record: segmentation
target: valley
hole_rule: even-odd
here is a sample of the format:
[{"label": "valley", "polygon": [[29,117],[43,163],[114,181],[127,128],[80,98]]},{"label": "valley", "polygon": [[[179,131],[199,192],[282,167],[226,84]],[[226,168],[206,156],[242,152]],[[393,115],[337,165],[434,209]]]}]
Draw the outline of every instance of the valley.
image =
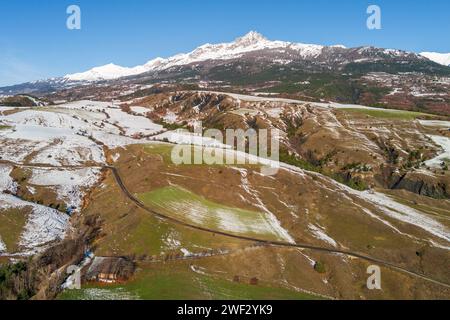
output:
[{"label": "valley", "polygon": [[[36,297],[142,299],[155,297],[180,298],[350,298],[388,298],[447,297],[448,291],[449,209],[448,191],[449,172],[440,165],[445,156],[447,122],[434,115],[368,108],[362,106],[317,104],[303,101],[238,95],[218,92],[196,91],[176,91],[151,95],[132,101],[99,102],[87,100],[40,107],[5,108],[1,117],[2,163],[2,218],[10,222],[8,229],[0,232],[2,241],[2,260],[33,257],[29,267],[42,269],[41,260],[58,242],[79,243],[80,230],[98,230],[83,236],[78,253],[45,269],[44,278],[34,280],[32,288]],[[208,128],[278,128],[282,131],[280,169],[273,177],[260,174],[261,164],[227,165],[176,165],[171,162],[171,151],[175,143],[186,143],[185,134],[173,126],[192,130],[190,123],[200,119]],[[65,277],[61,271],[78,258],[87,247],[98,257],[126,257],[135,264],[136,270],[131,279],[110,285],[85,282],[82,291],[58,289]],[[381,265],[384,280],[382,293],[363,289],[366,278],[365,268],[372,263]],[[171,286],[190,286],[181,294],[170,290]]]},{"label": "valley", "polygon": [[[0,299],[118,300],[157,299],[329,299],[448,299],[450,295],[450,71],[444,56],[372,47],[347,48],[340,45],[325,46],[269,40],[257,32],[251,32],[231,42],[201,45],[192,51],[165,58],[155,58],[144,64],[129,68],[111,64],[64,76],[0,88]],[[381,268],[381,290],[370,290],[367,284],[369,266]],[[250,133],[269,133],[264,152],[252,153],[251,142],[265,140]],[[244,133],[244,140],[230,136],[226,130]],[[81,288],[73,288],[79,274]]]}]

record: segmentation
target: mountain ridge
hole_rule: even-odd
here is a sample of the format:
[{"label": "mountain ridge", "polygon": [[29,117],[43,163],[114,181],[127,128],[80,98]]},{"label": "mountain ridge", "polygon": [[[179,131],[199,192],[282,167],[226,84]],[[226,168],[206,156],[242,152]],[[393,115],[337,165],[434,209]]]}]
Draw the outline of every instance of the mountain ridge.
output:
[{"label": "mountain ridge", "polygon": [[[189,53],[182,53],[166,58],[157,57],[144,64],[133,67],[123,67],[112,63],[90,69],[84,72],[64,75],[64,78],[70,81],[92,81],[116,79],[122,77],[135,75],[151,71],[158,71],[172,67],[196,62],[216,59],[221,60],[233,58],[244,53],[265,49],[279,48],[291,46],[306,56],[317,54],[324,46],[312,44],[295,43],[277,40],[273,41],[269,40],[261,34],[255,31],[251,31],[245,35],[236,39],[233,42],[214,44],[207,43],[198,47]],[[338,45],[337,47],[341,48],[344,46]]]},{"label": "mountain ridge", "polygon": [[423,57],[415,53],[394,49],[383,49],[365,46],[365,47],[348,48],[342,45],[334,45],[328,46],[313,44],[298,43],[276,40],[269,40],[261,34],[255,31],[251,31],[245,35],[236,39],[232,42],[215,44],[208,43],[200,46],[188,53],[182,53],[166,58],[157,57],[144,64],[133,67],[123,67],[111,63],[106,65],[93,68],[84,72],[72,74],[67,74],[63,78],[69,81],[88,81],[111,80],[123,77],[138,75],[147,72],[166,70],[172,67],[211,60],[225,60],[237,58],[249,53],[264,50],[289,50],[297,54],[297,58],[308,59],[313,59],[318,57],[324,53],[324,48],[332,51],[339,50],[347,50],[358,49],[362,53],[367,50],[378,49],[389,55],[398,56],[414,55],[418,58]]},{"label": "mountain ridge", "polygon": [[[268,50],[291,51],[297,56],[296,59],[302,59],[311,60],[325,54],[329,56],[328,58],[338,60],[342,54],[342,50],[352,53],[364,54],[373,51],[394,57],[409,56],[430,61],[446,66],[450,64],[450,54],[440,54],[432,52],[424,52],[420,54],[396,49],[385,49],[372,46],[364,46],[349,48],[339,44],[326,46],[327,45],[310,44],[276,40],[270,40],[261,34],[255,31],[251,31],[243,36],[236,38],[234,41],[215,44],[206,43],[196,48],[190,52],[177,54],[167,58],[157,57],[146,62],[146,63],[132,67],[126,67],[111,63],[94,67],[89,70],[70,74],[60,77],[45,79],[3,87],[4,88],[20,88],[26,85],[35,85],[40,86],[53,85],[66,87],[69,83],[105,81],[119,79],[125,77],[134,76],[150,72],[156,72],[168,69],[172,67],[186,65],[197,62],[202,62],[210,60],[225,60],[239,58],[246,54],[259,51]],[[346,62],[360,62],[368,58],[363,57]],[[6,90],[0,90],[4,95]],[[16,93],[13,89],[11,93]]]},{"label": "mountain ridge", "polygon": [[50,96],[54,101],[73,99],[75,94],[81,97],[92,95],[100,87],[102,92],[113,90],[120,96],[131,94],[139,88],[148,90],[149,86],[160,85],[164,86],[171,85],[189,88],[210,88],[217,91],[223,90],[252,91],[258,90],[290,95],[297,98],[315,101],[329,101],[387,107],[419,111],[429,111],[440,114],[450,115],[450,67],[435,62],[420,54],[396,49],[387,49],[368,46],[350,48],[340,45],[325,46],[313,44],[295,43],[268,39],[254,30],[231,42],[201,45],[190,52],[178,54],[167,58],[158,57],[135,67],[123,67],[112,63],[82,72],[46,80],[42,80],[0,88],[0,96],[10,96],[20,94],[30,94],[40,97]]},{"label": "mountain ridge", "polygon": [[[167,58],[157,57],[143,64],[132,67],[126,67],[111,63],[94,67],[89,70],[65,75],[65,76],[39,80],[0,88],[0,93],[8,95],[6,88],[11,88],[10,93],[27,93],[29,90],[21,91],[21,88],[26,88],[31,86],[44,87],[66,87],[76,83],[116,80],[124,77],[135,76],[150,72],[156,72],[169,69],[173,67],[212,60],[226,60],[238,58],[253,52],[264,51],[289,51],[293,53],[296,59],[312,60],[325,55],[329,61],[341,59],[340,63],[364,62],[369,59],[363,55],[369,54],[373,51],[375,56],[384,55],[390,58],[413,57],[419,60],[430,61],[448,67],[450,63],[450,54],[431,52],[416,53],[395,49],[385,49],[372,46],[364,46],[349,48],[342,45],[325,45],[298,43],[278,40],[269,40],[261,34],[255,31],[251,31],[243,36],[237,38],[233,41],[215,44],[206,43],[187,53],[176,54]],[[286,63],[292,61],[279,59],[274,62]],[[341,58],[346,52],[349,56],[348,61]],[[355,57],[355,53],[363,56]]]}]

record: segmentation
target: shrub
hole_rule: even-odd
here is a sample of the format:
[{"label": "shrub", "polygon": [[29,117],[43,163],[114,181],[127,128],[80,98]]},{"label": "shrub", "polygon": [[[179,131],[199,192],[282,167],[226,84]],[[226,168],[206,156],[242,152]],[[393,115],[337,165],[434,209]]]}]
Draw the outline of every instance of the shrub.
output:
[{"label": "shrub", "polygon": [[324,263],[320,261],[317,261],[314,265],[314,270],[319,273],[324,273],[326,272],[326,268]]}]

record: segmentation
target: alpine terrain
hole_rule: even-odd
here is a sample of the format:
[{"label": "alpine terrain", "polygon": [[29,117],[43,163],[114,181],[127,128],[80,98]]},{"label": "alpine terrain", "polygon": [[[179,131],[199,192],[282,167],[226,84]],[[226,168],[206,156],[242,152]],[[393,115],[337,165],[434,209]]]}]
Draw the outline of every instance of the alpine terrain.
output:
[{"label": "alpine terrain", "polygon": [[[205,44],[191,51],[166,58],[156,58],[134,68],[110,64],[59,77],[0,88],[0,299],[450,299],[450,55],[435,53],[415,53],[394,49],[314,45],[271,40],[253,31],[229,43]],[[203,137],[197,134],[199,124],[202,133],[211,128],[225,137],[227,128],[247,132],[279,132],[279,160],[275,174],[265,176],[262,169],[275,163],[266,157],[250,154],[251,135],[246,136],[241,149],[217,137]],[[173,162],[175,150],[180,149],[237,160],[233,164]],[[368,267],[376,265],[381,269],[381,291],[367,287]],[[73,288],[80,274],[81,288]]]}]

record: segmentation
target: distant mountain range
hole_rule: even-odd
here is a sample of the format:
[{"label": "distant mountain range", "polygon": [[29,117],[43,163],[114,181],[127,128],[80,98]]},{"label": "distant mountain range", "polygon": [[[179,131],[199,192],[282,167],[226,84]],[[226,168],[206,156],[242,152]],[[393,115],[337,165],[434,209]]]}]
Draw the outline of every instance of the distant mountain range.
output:
[{"label": "distant mountain range", "polygon": [[[252,31],[230,43],[214,44],[206,44],[199,47],[189,53],[176,55],[165,59],[159,57],[150,61],[143,65],[130,68],[109,64],[91,69],[85,72],[66,75],[64,78],[70,81],[92,81],[116,79],[122,77],[140,74],[147,72],[164,70],[174,66],[188,65],[193,63],[211,60],[228,60],[241,57],[252,52],[271,50],[288,50],[297,54],[297,58],[301,58],[306,59],[318,57],[325,46],[277,41],[270,41],[257,32]],[[337,48],[345,48],[342,46],[334,46]]]},{"label": "distant mountain range", "polygon": [[[281,41],[273,41],[269,40],[257,32],[252,31],[230,43],[214,44],[205,44],[186,54],[179,54],[166,59],[159,57],[149,61],[145,64],[130,68],[116,65],[111,63],[106,65],[94,68],[85,72],[65,75],[64,79],[71,81],[89,81],[108,80],[150,72],[164,70],[174,66],[188,65],[193,63],[211,60],[227,60],[239,58],[253,52],[262,51],[270,52],[277,51],[280,53],[289,53],[290,60],[274,60],[282,64],[286,64],[295,59],[316,60],[321,61],[327,56],[327,62],[332,63],[333,59],[342,63],[350,61],[361,61],[360,59],[372,60],[379,59],[384,53],[384,58],[391,56],[394,58],[405,57],[421,59],[419,55],[398,50],[384,49],[380,50],[365,47],[357,49],[356,54],[354,49],[348,49],[341,45],[331,46],[328,47],[319,45],[287,42]],[[435,62],[446,66],[450,65],[450,54],[443,54],[426,52],[421,55]],[[377,51],[376,57],[369,57],[371,51]],[[353,57],[341,59],[350,53]]]},{"label": "distant mountain range", "polygon": [[44,83],[59,84],[80,81],[94,81],[109,80],[151,72],[165,70],[175,66],[179,66],[208,61],[219,60],[229,60],[249,56],[257,52],[261,55],[265,54],[274,58],[273,62],[281,64],[287,64],[295,60],[303,60],[316,61],[322,64],[334,65],[338,64],[342,65],[354,62],[358,63],[372,61],[379,61],[383,59],[402,59],[422,61],[427,59],[445,66],[450,66],[450,54],[443,54],[431,52],[426,52],[419,54],[399,50],[370,47],[347,48],[341,45],[327,46],[279,41],[271,41],[255,31],[252,31],[230,43],[212,44],[205,44],[188,53],[183,53],[167,58],[158,57],[144,64],[133,67],[123,67],[112,63],[94,68],[84,72],[69,74],[63,77],[43,80],[27,83],[32,86],[34,85],[42,87]]},{"label": "distant mountain range", "polygon": [[[136,67],[124,67],[113,64],[109,64],[59,78],[48,79],[0,88],[0,95],[30,94],[42,95],[81,86],[120,81],[124,83],[153,84],[160,82],[171,82],[196,84],[201,83],[212,83],[252,90],[259,88],[270,90],[274,92],[304,95],[316,99],[326,99],[340,102],[363,103],[373,105],[391,103],[395,107],[414,109],[428,109],[443,110],[450,109],[447,80],[450,76],[450,54],[428,53],[419,54],[402,50],[377,48],[369,46],[350,48],[341,45],[327,46],[269,40],[259,33],[252,31],[230,43],[212,44],[205,44],[188,53],[183,53],[167,58],[156,58]],[[406,93],[402,98],[392,102],[391,93],[394,97],[398,93]],[[380,74],[395,75],[395,79],[386,80],[385,75],[380,78]],[[432,77],[443,77],[446,79],[437,81]],[[437,97],[430,104],[429,97]],[[415,83],[422,83],[419,88]]]}]

